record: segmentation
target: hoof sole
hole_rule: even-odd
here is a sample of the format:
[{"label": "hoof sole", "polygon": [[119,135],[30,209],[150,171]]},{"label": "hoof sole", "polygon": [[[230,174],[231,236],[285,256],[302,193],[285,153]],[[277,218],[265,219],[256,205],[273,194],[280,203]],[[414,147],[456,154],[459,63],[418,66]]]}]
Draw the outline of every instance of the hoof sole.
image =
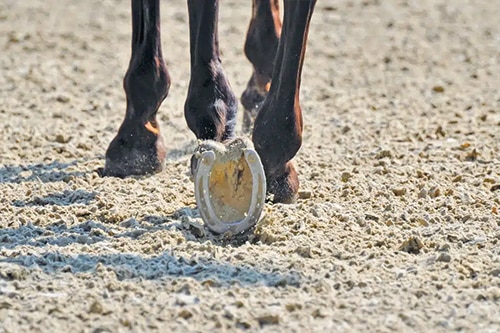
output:
[{"label": "hoof sole", "polygon": [[265,202],[266,190],[266,180],[263,167],[259,157],[249,141],[237,138],[224,144],[211,141],[205,141],[200,144],[193,158],[194,164],[192,168],[195,187],[195,195],[198,208],[201,216],[208,228],[215,233],[224,233],[228,232],[236,234],[246,231],[255,225],[260,219]]}]

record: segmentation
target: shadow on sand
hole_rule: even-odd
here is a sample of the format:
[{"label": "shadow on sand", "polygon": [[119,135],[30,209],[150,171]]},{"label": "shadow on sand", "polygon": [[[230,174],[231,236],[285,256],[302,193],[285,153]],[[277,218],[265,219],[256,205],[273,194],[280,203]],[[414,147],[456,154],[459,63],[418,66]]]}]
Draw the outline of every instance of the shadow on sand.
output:
[{"label": "shadow on sand", "polygon": [[78,190],[72,191],[66,190],[62,192],[56,192],[49,194],[45,196],[35,196],[30,200],[16,200],[12,202],[12,205],[17,207],[34,206],[40,206],[53,205],[60,206],[83,205],[87,205],[91,203],[96,197],[96,192],[90,192],[83,190]]},{"label": "shadow on sand", "polygon": [[[63,220],[41,228],[28,221],[17,228],[0,228],[0,279],[11,280],[19,278],[19,271],[29,274],[35,271],[41,271],[47,274],[72,273],[96,273],[102,269],[115,273],[117,280],[138,279],[151,279],[189,277],[212,286],[221,287],[236,284],[242,285],[293,286],[300,286],[300,273],[293,271],[280,271],[276,268],[263,266],[258,268],[245,264],[222,262],[210,255],[187,259],[170,251],[162,252],[152,256],[135,253],[117,253],[105,244],[120,237],[138,241],[143,235],[161,230],[179,230],[188,242],[204,243],[210,241],[213,246],[228,246],[237,247],[249,241],[254,242],[259,240],[252,230],[240,235],[213,235],[198,221],[196,209],[182,207],[172,214],[164,216],[144,216],[139,221],[132,217],[118,225],[110,223],[97,217],[78,224],[69,225]],[[69,172],[64,170],[78,163],[76,161],[69,163],[58,163],[11,166],[0,167],[0,183],[18,183],[30,181],[53,182],[62,181],[71,176],[79,177],[84,176],[84,172]],[[16,207],[88,205],[96,199],[96,193],[82,190],[59,192],[26,200],[17,200],[11,203]],[[62,248],[75,243],[88,245],[88,252],[76,254],[67,254]],[[176,152],[180,155],[185,154],[186,147]],[[36,251],[30,250],[29,247],[37,247]]]},{"label": "shadow on sand", "polygon": [[37,181],[45,183],[61,181],[65,181],[70,177],[82,177],[86,173],[79,171],[66,171],[67,168],[77,165],[78,161],[77,160],[67,163],[63,163],[55,161],[47,164],[40,163],[27,165],[5,165],[0,168],[0,183],[20,183],[24,182]]},{"label": "shadow on sand", "polygon": [[[210,239],[215,247],[230,243],[233,247],[236,245],[234,239],[222,240],[223,236],[206,235],[202,237],[194,237],[189,228],[184,227],[182,222],[172,221],[156,225],[152,225],[148,228],[133,226],[128,230],[112,236],[108,235],[109,227],[102,223],[89,221],[67,228],[64,223],[56,223],[43,229],[30,224],[14,229],[0,229],[0,248],[7,250],[0,252],[0,279],[13,280],[37,270],[40,270],[47,274],[71,273],[75,274],[84,272],[95,273],[103,269],[115,273],[117,280],[139,279],[158,279],[166,277],[189,277],[214,287],[221,287],[236,284],[244,286],[250,285],[281,286],[300,286],[300,273],[296,271],[280,271],[272,267],[256,268],[246,264],[237,264],[226,262],[221,262],[212,256],[198,251],[194,252],[193,258],[187,258],[175,254],[173,249],[152,256],[135,253],[99,253],[104,252],[117,252],[104,242],[118,238],[138,239],[143,234],[157,230],[167,230],[175,228],[181,231],[186,239],[202,243]],[[62,248],[73,243],[87,244],[89,252],[78,254],[66,254]],[[37,247],[42,250],[29,251],[26,246]],[[152,216],[148,219],[162,220],[163,218]],[[43,248],[50,246],[50,250],[43,253]]]},{"label": "shadow on sand", "polygon": [[[184,216],[189,208],[185,207],[169,216],[147,216],[138,221],[133,218],[121,223],[120,232],[115,234],[117,225],[98,222],[91,220],[69,227],[63,221],[44,227],[39,227],[29,223],[18,228],[10,228],[0,229],[0,249],[6,249],[0,252],[0,279],[12,280],[17,279],[21,271],[25,274],[40,270],[47,274],[71,273],[75,274],[85,272],[94,273],[103,268],[114,273],[118,280],[137,279],[158,279],[166,277],[190,277],[203,283],[207,281],[212,286],[220,287],[234,284],[247,285],[284,286],[300,286],[300,273],[293,271],[280,271],[272,267],[255,268],[245,264],[237,264],[219,261],[211,255],[197,256],[206,252],[193,252],[195,259],[176,255],[172,249],[152,256],[135,253],[120,253],[108,246],[106,242],[126,237],[132,241],[141,239],[143,235],[160,230],[179,230],[188,242],[206,243],[209,239],[213,247],[230,245],[235,248],[250,240],[257,241],[258,237],[250,231],[243,235],[232,236],[211,234],[206,230],[200,235],[201,224],[195,227],[193,222],[186,223]],[[63,248],[74,243],[86,245],[88,252],[77,254],[66,254]],[[27,247],[35,247],[40,250],[31,250]]]},{"label": "shadow on sand", "polygon": [[[189,259],[170,253],[164,252],[158,255],[149,256],[127,253],[99,254],[85,254],[69,255],[54,251],[50,251],[40,254],[20,255],[13,257],[0,257],[0,278],[8,280],[18,279],[25,274],[29,274],[35,270],[40,270],[47,274],[70,273],[74,274],[83,273],[98,273],[103,270],[114,273],[119,281],[134,279],[154,279],[184,277],[190,277],[202,283],[208,283],[213,287],[222,287],[237,284],[242,286],[255,285],[262,285],[274,287],[285,286],[300,286],[300,274],[295,271],[280,272],[272,267],[255,268],[244,264],[240,265],[226,262],[220,262],[216,259],[207,257],[198,257],[194,259]],[[23,272],[18,272],[21,266]]]},{"label": "shadow on sand", "polygon": [[[176,230],[182,233],[185,240],[200,243],[209,241],[216,246],[227,246],[238,247],[248,242],[253,243],[258,242],[259,238],[254,232],[254,228],[239,234],[214,234],[203,225],[196,209],[189,207],[183,207],[172,213],[164,216],[154,215],[147,215],[140,218],[130,217],[119,223],[107,221],[106,216],[98,213],[87,216],[88,220],[81,223],[70,225],[66,219],[62,218],[51,224],[40,227],[29,221],[23,221],[23,224],[16,228],[0,228],[0,249],[14,249],[22,246],[41,247],[48,245],[63,247],[76,243],[83,244],[94,244],[99,242],[121,238],[128,238],[132,240],[136,240],[149,233],[165,230]],[[67,206],[72,205],[71,200],[64,196],[64,202],[58,199],[56,205],[51,201],[59,195],[52,194],[45,197],[35,198],[29,201],[15,201],[11,204],[16,207],[58,205]],[[86,197],[94,198],[95,193],[83,191]]]}]

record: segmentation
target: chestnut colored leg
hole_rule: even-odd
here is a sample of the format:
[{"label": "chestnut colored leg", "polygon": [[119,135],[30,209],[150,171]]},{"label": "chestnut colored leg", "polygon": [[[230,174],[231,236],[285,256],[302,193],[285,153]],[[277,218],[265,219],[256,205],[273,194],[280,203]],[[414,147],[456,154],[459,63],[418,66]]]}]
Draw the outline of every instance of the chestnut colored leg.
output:
[{"label": "chestnut colored leg", "polygon": [[128,69],[124,79],[124,87],[127,98],[126,114],[117,134],[108,147],[106,154],[106,163],[103,175],[123,177],[130,175],[141,175],[153,173],[161,170],[166,154],[165,147],[160,132],[156,117],[159,106],[167,96],[170,84],[170,78],[162,56],[160,32],[160,7],[159,0],[132,0],[132,52]]},{"label": "chestnut colored leg", "polygon": [[250,132],[256,115],[260,106],[268,94],[277,50],[282,27],[279,14],[279,0],[253,0],[252,5],[252,15],[247,34],[244,48],[245,54],[253,66],[253,73],[241,98],[241,102],[244,107],[243,132]]},{"label": "chestnut colored leg", "polygon": [[188,126],[198,139],[207,140],[224,141],[234,136],[234,131],[238,104],[222,66],[219,55],[218,34],[218,10],[219,4],[218,0],[188,0],[190,39],[191,71],[189,88],[185,106],[185,116]]},{"label": "chestnut colored leg", "polygon": [[301,76],[309,25],[316,0],[284,0],[284,16],[282,33],[275,62],[269,94],[263,103],[255,121],[253,136],[254,145],[262,160],[266,175],[268,192],[274,195],[274,202],[289,203],[295,201],[299,186],[297,173],[291,161],[298,151],[302,142],[302,116],[299,101],[299,95]]}]

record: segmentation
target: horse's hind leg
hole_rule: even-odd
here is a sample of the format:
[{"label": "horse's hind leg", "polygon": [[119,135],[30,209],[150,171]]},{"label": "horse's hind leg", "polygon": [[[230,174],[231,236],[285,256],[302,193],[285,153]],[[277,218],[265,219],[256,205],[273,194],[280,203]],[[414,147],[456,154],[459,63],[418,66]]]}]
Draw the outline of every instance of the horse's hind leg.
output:
[{"label": "horse's hind leg", "polygon": [[244,48],[245,54],[253,66],[253,73],[241,97],[241,102],[244,107],[243,124],[243,132],[251,132],[252,125],[259,108],[267,95],[269,90],[273,69],[274,62],[281,32],[281,23],[279,15],[279,0],[253,0],[252,5],[252,15],[247,34]]},{"label": "horse's hind leg", "polygon": [[106,163],[103,175],[123,177],[130,175],[142,175],[156,172],[161,170],[166,154],[165,148],[156,117],[159,106],[167,96],[170,84],[170,78],[162,56],[160,32],[160,7],[159,0],[132,0],[132,51],[129,66],[124,79],[124,87],[127,99],[127,103],[125,117],[116,136],[110,144],[106,152]]}]

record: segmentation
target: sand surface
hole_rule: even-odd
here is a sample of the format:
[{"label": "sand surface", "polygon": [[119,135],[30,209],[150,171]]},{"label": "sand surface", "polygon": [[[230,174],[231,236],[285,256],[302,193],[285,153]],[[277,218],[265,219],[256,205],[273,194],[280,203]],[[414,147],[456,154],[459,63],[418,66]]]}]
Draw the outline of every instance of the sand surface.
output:
[{"label": "sand surface", "polygon": [[[192,183],[188,175],[190,154],[196,143],[182,116],[189,75],[188,31],[185,1],[164,1],[162,11],[163,48],[173,80],[170,95],[160,109],[161,126],[169,150],[166,171],[151,177],[100,178],[95,170],[104,164],[104,152],[123,118],[126,101],[121,82],[130,56],[130,6],[128,1],[2,0],[0,10],[0,332],[222,332],[245,331],[285,332],[500,332],[500,2],[491,0],[411,0],[318,1],[310,32],[301,93],[305,124],[303,145],[296,159],[304,197],[293,205],[267,205],[265,218],[247,239],[227,240],[205,231],[196,210]],[[238,97],[252,72],[242,50],[250,12],[250,1],[222,0],[220,34],[223,62]]]}]

